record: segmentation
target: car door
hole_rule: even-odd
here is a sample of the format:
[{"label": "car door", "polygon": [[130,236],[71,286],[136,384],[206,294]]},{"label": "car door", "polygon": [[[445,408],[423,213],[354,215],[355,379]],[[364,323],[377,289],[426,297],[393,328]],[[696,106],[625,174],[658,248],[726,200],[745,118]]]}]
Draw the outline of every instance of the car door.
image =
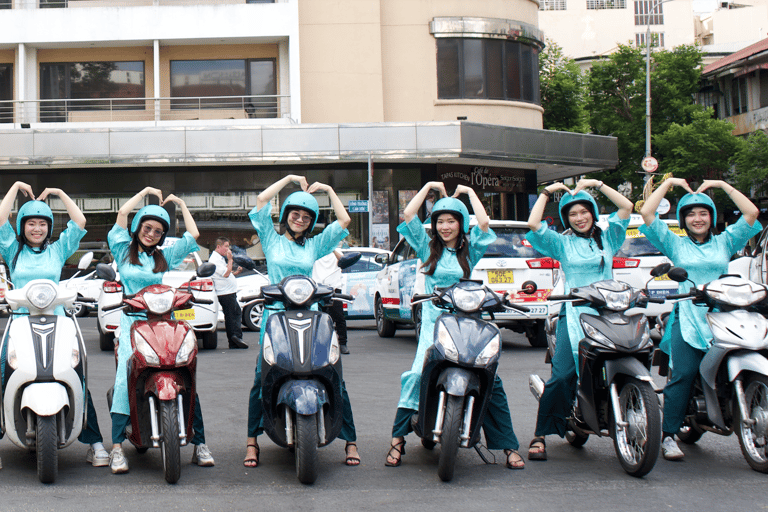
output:
[{"label": "car door", "polygon": [[400,320],[400,303],[401,299],[400,286],[400,273],[403,263],[406,262],[407,255],[413,251],[407,241],[403,238],[398,243],[389,258],[385,267],[378,274],[376,280],[376,290],[381,299],[384,314],[388,319],[395,320]]}]

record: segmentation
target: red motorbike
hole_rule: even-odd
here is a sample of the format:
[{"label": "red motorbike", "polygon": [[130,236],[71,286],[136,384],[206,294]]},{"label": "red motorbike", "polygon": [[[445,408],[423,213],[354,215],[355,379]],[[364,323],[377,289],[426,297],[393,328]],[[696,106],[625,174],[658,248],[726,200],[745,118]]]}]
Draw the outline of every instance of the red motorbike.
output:
[{"label": "red motorbike", "polygon": [[[167,483],[177,483],[181,472],[180,447],[186,445],[190,437],[195,404],[195,387],[197,340],[195,332],[187,322],[181,319],[194,302],[204,304],[212,301],[205,299],[195,300],[192,291],[198,283],[191,281],[175,289],[167,285],[149,285],[132,296],[126,295],[121,303],[108,308],[122,308],[127,315],[146,315],[146,320],[142,319],[133,323],[130,334],[132,354],[128,362],[128,389],[130,409],[130,423],[127,429],[128,439],[141,454],[150,447],[161,448],[164,474]],[[99,277],[112,281],[116,277],[111,266],[101,264],[96,267]],[[209,277],[216,270],[213,264],[204,264],[198,270],[197,277]]]}]

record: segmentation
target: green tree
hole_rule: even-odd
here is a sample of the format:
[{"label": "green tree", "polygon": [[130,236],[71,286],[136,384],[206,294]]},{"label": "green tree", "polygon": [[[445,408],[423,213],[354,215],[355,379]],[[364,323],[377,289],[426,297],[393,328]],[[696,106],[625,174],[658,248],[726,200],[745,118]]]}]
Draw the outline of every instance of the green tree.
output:
[{"label": "green tree", "polygon": [[588,132],[588,118],[586,110],[586,101],[587,93],[585,77],[574,60],[564,55],[561,47],[551,40],[547,39],[547,45],[539,55],[541,102],[544,109],[543,120],[544,129],[582,133]]},{"label": "green tree", "polygon": [[735,156],[735,165],[734,178],[739,189],[746,193],[752,189],[755,196],[765,196],[768,192],[768,137],[762,130],[758,130],[747,137]]}]

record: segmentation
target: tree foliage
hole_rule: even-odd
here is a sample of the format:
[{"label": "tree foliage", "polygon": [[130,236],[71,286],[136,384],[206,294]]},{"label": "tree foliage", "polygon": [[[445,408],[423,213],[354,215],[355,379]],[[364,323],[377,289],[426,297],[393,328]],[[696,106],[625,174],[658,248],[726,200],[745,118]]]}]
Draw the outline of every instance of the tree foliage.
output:
[{"label": "tree foliage", "polygon": [[745,193],[752,190],[756,196],[763,196],[768,195],[768,137],[762,130],[758,130],[745,139],[735,156],[735,168],[734,177],[738,188]]},{"label": "tree foliage", "polygon": [[564,55],[562,48],[553,41],[548,39],[546,47],[539,55],[541,101],[544,109],[543,120],[544,129],[582,133],[588,132],[588,116],[586,110],[587,84],[584,76],[574,60]]}]

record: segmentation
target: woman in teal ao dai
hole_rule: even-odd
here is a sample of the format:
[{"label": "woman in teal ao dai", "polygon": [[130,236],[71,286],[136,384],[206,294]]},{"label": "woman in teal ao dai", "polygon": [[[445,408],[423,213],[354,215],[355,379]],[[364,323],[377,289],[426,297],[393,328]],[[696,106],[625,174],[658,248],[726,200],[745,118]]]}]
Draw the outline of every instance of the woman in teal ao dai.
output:
[{"label": "woman in teal ao dai", "polygon": [[[573,190],[560,182],[545,187],[533,207],[528,222],[531,231],[525,237],[539,253],[559,261],[565,277],[565,294],[572,288],[612,278],[613,257],[623,244],[633,204],[618,192],[600,181],[592,179],[581,179]],[[595,313],[593,309],[586,307],[576,307],[566,302],[561,308],[556,334],[557,340],[550,379],[546,382],[539,404],[535,435],[529,446],[528,460],[547,460],[545,436],[550,434],[565,435],[567,424],[566,419],[571,411],[578,380],[577,368],[578,354],[578,344],[584,336],[579,321],[579,315],[583,312]],[[550,229],[542,219],[545,207],[550,197],[557,189],[565,192],[559,204],[560,218],[564,229],[570,228],[572,235],[561,234]],[[608,218],[608,226],[604,230],[597,226],[598,214],[597,203],[584,188],[592,188],[602,193],[617,206],[618,210]]]},{"label": "woman in teal ao dai", "polygon": [[[758,221],[759,210],[749,199],[731,185],[719,180],[705,180],[695,193],[684,179],[670,178],[662,182],[645,203],[641,211],[645,224],[640,229],[647,239],[676,265],[685,268],[691,280],[697,285],[703,285],[727,273],[731,256],[744,247],[749,239],[759,233],[762,227]],[[673,368],[670,379],[664,389],[664,404],[662,452],[665,459],[678,460],[685,457],[673,437],[682,427],[687,406],[701,361],[711,345],[713,337],[706,320],[707,306],[694,304],[690,301],[679,301],[668,319],[661,347],[670,357]],[[680,227],[684,228],[688,236],[683,237],[673,234],[655,214],[661,200],[673,186],[679,186],[689,192],[678,201],[677,216]],[[717,215],[714,203],[704,192],[718,187],[726,193],[742,213],[738,221],[727,227],[723,233],[715,234]],[[690,290],[690,282],[680,284],[679,293]]]},{"label": "woman in teal ao dai", "polygon": [[[472,270],[496,236],[489,227],[489,218],[480,200],[474,190],[461,184],[457,187],[453,197],[448,198],[443,182],[429,182],[421,189],[403,211],[405,221],[397,227],[423,263],[421,270],[425,275],[425,292],[431,292],[436,287],[448,287],[469,276]],[[416,354],[411,369],[401,375],[401,393],[393,428],[391,445],[385,461],[385,466],[396,467],[400,465],[405,451],[405,436],[412,431],[411,417],[418,412],[421,375],[426,351],[433,343],[435,323],[442,311],[430,302],[424,302],[422,306],[422,322]],[[523,469],[525,464],[518,452],[519,444],[513,429],[508,403],[501,379],[496,375],[486,417],[483,426],[488,448],[505,450],[507,468],[514,469]],[[423,224],[416,214],[432,189],[436,189],[443,198],[435,203],[432,213],[432,242],[426,233]],[[477,225],[469,230],[469,212],[462,202],[455,197],[467,193],[477,220]]]},{"label": "woman in teal ao dai", "polygon": [[[163,273],[181,264],[186,256],[198,249],[196,240],[199,235],[195,222],[184,201],[171,194],[163,200],[162,192],[155,188],[147,187],[122,205],[118,212],[116,223],[108,234],[108,242],[119,272],[125,294],[131,295],[150,285],[162,283]],[[128,472],[128,465],[121,444],[126,438],[126,428],[130,420],[130,411],[127,380],[127,363],[132,353],[130,331],[133,322],[147,317],[121,313],[119,342],[116,348],[118,358],[111,409],[113,446],[110,456],[110,468],[115,474]],[[170,217],[163,207],[155,205],[144,206],[134,217],[129,231],[127,222],[129,213],[149,195],[155,195],[162,206],[173,202],[181,211],[187,232],[171,247],[160,249],[170,228]],[[202,466],[214,466],[214,460],[205,443],[204,428],[199,398],[195,395],[195,409],[192,428],[194,432],[191,442],[194,446],[192,463]]]},{"label": "woman in teal ao dai", "polygon": [[[36,200],[31,187],[23,182],[16,182],[8,191],[0,205],[0,253],[10,269],[10,279],[16,289],[21,288],[34,279],[47,279],[58,284],[65,261],[76,252],[85,233],[86,219],[78,207],[66,193],[56,188],[46,188]],[[90,445],[85,460],[95,466],[105,466],[108,462],[108,455],[102,443],[103,439],[99,427],[90,392],[86,389],[87,425],[78,438],[80,442]],[[49,206],[43,202],[49,196],[58,196],[65,207],[70,218],[66,228],[55,242],[50,241],[53,230],[53,214]],[[17,232],[14,231],[9,220],[10,213],[19,191],[25,196],[33,199],[20,207],[17,216]],[[4,344],[0,366],[4,371],[7,346]],[[66,315],[64,310],[60,305],[55,312],[60,316]],[[27,313],[26,309],[20,309],[19,313]]]},{"label": "woman in teal ao dai", "polygon": [[[304,176],[288,175],[270,186],[257,196],[256,207],[248,214],[258,235],[267,261],[268,276],[272,284],[279,284],[286,276],[301,275],[311,277],[315,261],[331,253],[349,233],[347,228],[351,220],[340,199],[329,185],[316,182],[309,186]],[[247,450],[244,462],[244,467],[258,467],[260,450],[257,441],[257,436],[263,433],[261,385],[261,364],[262,356],[260,351],[253,384],[249,397]],[[356,434],[349,397],[342,379],[343,425],[339,437],[345,441],[346,465],[355,466],[361,464],[356,444]],[[311,194],[322,191],[328,195],[337,219],[316,236],[308,238],[317,221],[319,210],[317,201]],[[282,236],[275,231],[271,213],[271,201],[281,190],[291,183],[298,184],[302,190],[287,197],[282,206],[279,221],[285,232]],[[262,323],[264,327],[270,313],[269,309],[265,308]],[[260,340],[265,335],[261,329]],[[277,305],[269,307],[277,310]]]}]

